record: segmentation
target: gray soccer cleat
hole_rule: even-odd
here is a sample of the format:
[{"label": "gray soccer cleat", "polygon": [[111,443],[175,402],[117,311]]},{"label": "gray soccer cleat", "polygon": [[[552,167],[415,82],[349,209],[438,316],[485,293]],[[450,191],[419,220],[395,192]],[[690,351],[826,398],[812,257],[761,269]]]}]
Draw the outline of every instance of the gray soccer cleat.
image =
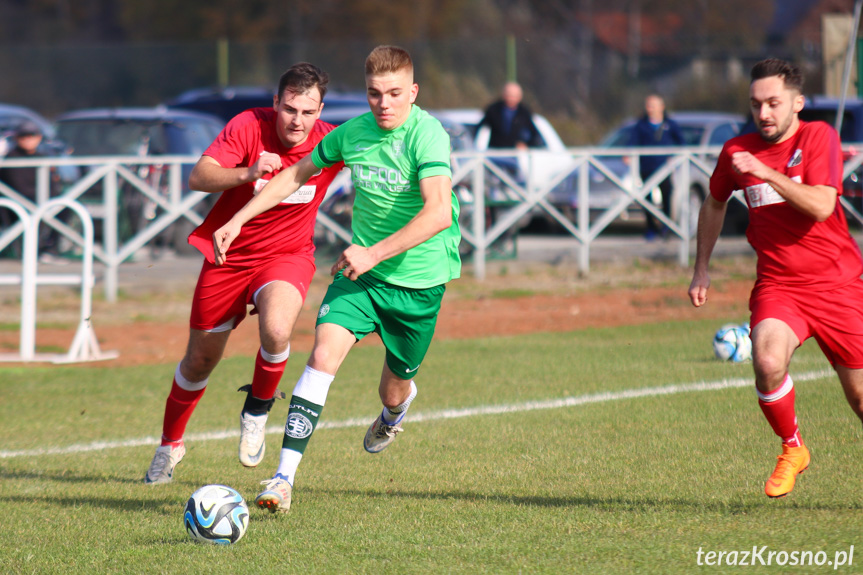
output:
[{"label": "gray soccer cleat", "polygon": [[397,434],[404,430],[397,424],[393,425],[389,425],[384,422],[381,415],[371,425],[365,435],[363,445],[366,451],[370,453],[378,453],[385,449],[389,444],[393,442]]},{"label": "gray soccer cleat", "polygon": [[157,484],[170,483],[173,478],[173,472],[176,465],[181,461],[184,456],[186,451],[182,442],[179,446],[175,447],[168,445],[158,447],[144,479],[145,484]]}]

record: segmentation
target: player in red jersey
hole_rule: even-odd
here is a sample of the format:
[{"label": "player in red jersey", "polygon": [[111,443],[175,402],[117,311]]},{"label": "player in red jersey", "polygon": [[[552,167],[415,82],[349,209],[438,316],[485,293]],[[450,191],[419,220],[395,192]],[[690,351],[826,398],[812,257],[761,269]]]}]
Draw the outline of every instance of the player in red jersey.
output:
[{"label": "player in red jersey", "polygon": [[788,371],[793,352],[807,339],[813,336],[837,373],[851,408],[863,421],[863,261],[858,246],[850,235],[838,197],[842,192],[842,156],[837,131],[823,122],[802,122],[797,115],[804,105],[801,73],[797,67],[780,59],[767,59],[756,64],[751,71],[750,105],[758,132],[732,138],[724,146],[711,180],[710,193],[699,215],[696,262],[688,296],[696,308],[706,304],[709,285],[708,263],[721,229],[729,197],[734,190],[743,191],[751,214],[746,236],[757,254],[757,279],[750,297],[754,373],[759,403],[765,417],[782,442],[782,453],[764,489],[769,497],[782,497],[793,489],[797,475],[807,468],[811,456],[800,435],[794,405],[794,386]]},{"label": "player in red jersey", "polygon": [[305,157],[334,126],[319,120],[329,76],[312,64],[302,63],[290,67],[282,76],[271,108],[251,108],[232,119],[198,161],[190,176],[190,188],[221,195],[203,223],[188,238],[205,256],[193,300],[190,322],[190,335],[185,355],[178,365],[166,404],[161,441],[144,480],[151,484],[171,482],[174,468],[185,454],[183,436],[189,419],[225,349],[230,333],[245,318],[247,305],[254,306],[251,314],[259,314],[260,349],[257,356],[251,385],[240,389],[248,391],[241,415],[240,462],[250,468],[261,462],[265,451],[265,424],[289,355],[291,334],[315,271],[313,236],[317,210],[341,164],[321,170],[288,200],[252,219],[222,261],[216,262],[212,234],[250,200],[278,172]]}]

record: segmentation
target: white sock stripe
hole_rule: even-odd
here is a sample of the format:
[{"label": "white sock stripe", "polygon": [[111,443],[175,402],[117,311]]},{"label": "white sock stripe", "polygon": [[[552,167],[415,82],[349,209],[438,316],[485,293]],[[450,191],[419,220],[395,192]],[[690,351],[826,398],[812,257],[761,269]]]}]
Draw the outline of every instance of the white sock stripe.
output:
[{"label": "white sock stripe", "polygon": [[329,388],[335,376],[318,371],[308,366],[306,366],[293,390],[293,395],[321,406],[325,404]]},{"label": "white sock stripe", "polygon": [[780,387],[773,392],[766,394],[763,393],[756,388],[757,395],[763,402],[768,403],[780,400],[788,394],[793,388],[793,381],[789,373],[787,374],[785,379]]},{"label": "white sock stripe", "polygon": [[411,392],[408,398],[401,404],[393,408],[387,408],[391,413],[396,414],[402,413],[406,411],[411,403],[416,397],[417,393],[417,389],[415,384],[413,380],[410,382]]},{"label": "white sock stripe", "polygon": [[180,369],[180,363],[178,363],[176,369],[175,368],[174,380],[180,388],[189,391],[199,391],[205,388],[208,382],[208,377],[199,382],[191,382],[182,375]]},{"label": "white sock stripe", "polygon": [[274,355],[269,353],[262,347],[260,349],[261,357],[269,363],[281,363],[285,361],[289,358],[290,352],[290,344],[288,344],[287,348],[282,352]]}]

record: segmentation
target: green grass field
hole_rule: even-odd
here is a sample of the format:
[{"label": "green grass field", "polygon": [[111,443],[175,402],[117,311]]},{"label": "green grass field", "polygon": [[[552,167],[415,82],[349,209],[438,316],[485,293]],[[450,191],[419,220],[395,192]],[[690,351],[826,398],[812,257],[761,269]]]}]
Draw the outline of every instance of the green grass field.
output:
[{"label": "green grass field", "polygon": [[[252,358],[231,358],[218,367],[188,429],[187,454],[170,485],[151,487],[140,482],[153,454],[174,364],[123,369],[94,366],[0,368],[0,494],[6,514],[0,534],[0,573],[820,573],[834,570],[833,559],[861,545],[861,426],[845,402],[841,388],[814,342],[807,343],[795,356],[798,415],[814,460],[790,497],[772,501],[762,493],[780,447],[755,402],[750,365],[724,364],[713,359],[710,341],[716,322],[675,323],[530,336],[435,342],[418,378],[419,396],[396,443],[380,455],[365,454],[360,443],[366,427],[380,410],[375,386],[383,356],[379,346],[353,350],[332,387],[322,420],[299,470],[291,514],[277,517],[252,508],[248,533],[237,544],[222,548],[192,543],[182,525],[182,509],[191,492],[210,482],[232,485],[251,501],[276,467],[287,403],[277,402],[270,420],[269,451],[261,469],[244,469],[236,458],[240,386],[249,380]],[[705,566],[706,552],[747,552],[765,546],[761,558],[778,551],[770,566]],[[293,355],[282,384],[289,393],[306,357]],[[804,551],[824,565],[776,565]],[[837,572],[857,572],[863,564],[863,549],[857,549],[852,565],[839,566]],[[685,385],[725,380],[728,387],[700,390]]]}]

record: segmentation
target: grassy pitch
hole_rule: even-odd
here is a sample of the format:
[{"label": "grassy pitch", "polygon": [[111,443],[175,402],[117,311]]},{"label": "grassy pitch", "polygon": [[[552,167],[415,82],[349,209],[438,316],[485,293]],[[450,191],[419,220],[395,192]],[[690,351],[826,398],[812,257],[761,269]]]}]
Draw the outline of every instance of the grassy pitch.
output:
[{"label": "grassy pitch", "polygon": [[[846,404],[839,383],[813,341],[798,351],[793,364],[802,434],[812,450],[813,462],[789,497],[773,501],[762,494],[780,446],[758,408],[751,383],[751,366],[722,363],[712,358],[711,339],[716,322],[682,322],[558,334],[435,342],[418,378],[419,394],[398,441],[378,456],[365,453],[360,445],[365,429],[378,413],[377,383],[383,349],[372,345],[354,349],[333,385],[321,422],[300,467],[291,514],[276,517],[253,508],[249,531],[237,545],[221,548],[192,543],[182,528],[182,509],[190,494],[205,483],[223,483],[238,489],[250,502],[276,467],[287,403],[278,401],[269,420],[268,453],[260,469],[245,469],[237,461],[238,416],[243,397],[234,390],[249,381],[252,358],[233,358],[219,366],[188,428],[187,455],[170,485],[149,487],[140,482],[153,454],[174,365],[119,369],[102,366],[0,368],[0,496],[5,514],[0,536],[0,573],[661,573],[726,572],[817,573],[831,571],[846,552],[837,572],[856,572],[863,563],[863,546],[852,557],[846,553],[861,543],[861,425]],[[294,354],[281,386],[289,393],[306,357]],[[742,566],[744,551],[755,567]],[[726,562],[715,565],[719,551]]]}]

